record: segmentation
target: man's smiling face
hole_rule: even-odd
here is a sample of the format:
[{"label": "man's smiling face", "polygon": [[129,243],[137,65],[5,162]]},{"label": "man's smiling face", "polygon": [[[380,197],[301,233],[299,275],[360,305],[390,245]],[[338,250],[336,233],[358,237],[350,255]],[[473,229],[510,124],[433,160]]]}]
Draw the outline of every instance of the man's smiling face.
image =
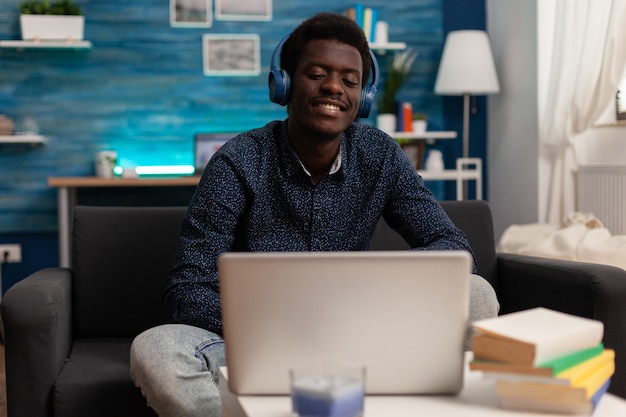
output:
[{"label": "man's smiling face", "polygon": [[362,59],[357,49],[337,40],[311,40],[305,48],[298,63],[292,78],[292,93],[289,105],[289,116],[290,132],[293,128],[300,135],[312,136],[324,140],[331,140],[340,138],[343,131],[347,129],[356,118],[361,97],[362,65]]}]

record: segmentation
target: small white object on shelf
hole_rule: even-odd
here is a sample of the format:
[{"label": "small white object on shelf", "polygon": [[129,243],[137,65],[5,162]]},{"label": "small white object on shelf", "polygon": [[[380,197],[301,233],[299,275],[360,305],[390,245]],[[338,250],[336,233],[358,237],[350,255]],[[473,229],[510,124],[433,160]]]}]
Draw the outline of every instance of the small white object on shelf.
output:
[{"label": "small white object on shelf", "polygon": [[426,170],[432,172],[440,172],[444,170],[444,164],[442,152],[439,150],[434,149],[429,152],[425,165]]}]

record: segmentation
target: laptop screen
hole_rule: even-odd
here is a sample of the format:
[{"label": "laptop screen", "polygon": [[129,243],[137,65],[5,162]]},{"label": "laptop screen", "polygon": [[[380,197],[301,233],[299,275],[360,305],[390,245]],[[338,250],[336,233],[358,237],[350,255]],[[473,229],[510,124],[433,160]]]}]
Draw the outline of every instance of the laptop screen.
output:
[{"label": "laptop screen", "polygon": [[238,134],[234,132],[222,132],[220,133],[197,133],[194,137],[194,157],[195,173],[201,173],[212,156],[223,144]]}]

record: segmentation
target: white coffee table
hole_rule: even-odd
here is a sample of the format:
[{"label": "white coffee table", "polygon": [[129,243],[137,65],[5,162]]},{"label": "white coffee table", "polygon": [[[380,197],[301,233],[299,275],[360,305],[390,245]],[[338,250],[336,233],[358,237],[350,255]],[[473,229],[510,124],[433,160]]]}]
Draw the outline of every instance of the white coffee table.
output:
[{"label": "white coffee table", "polygon": [[[365,402],[364,417],[414,417],[418,415],[425,416],[450,417],[542,417],[555,417],[555,414],[532,413],[504,410],[499,408],[494,386],[494,382],[483,378],[480,372],[469,371],[466,367],[464,388],[458,396],[367,396]],[[227,368],[220,368],[220,388],[223,405],[223,417],[292,417],[290,396],[237,396],[228,390],[228,379]],[[592,417],[607,417],[626,416],[626,401],[611,394],[605,394],[601,400]]]}]

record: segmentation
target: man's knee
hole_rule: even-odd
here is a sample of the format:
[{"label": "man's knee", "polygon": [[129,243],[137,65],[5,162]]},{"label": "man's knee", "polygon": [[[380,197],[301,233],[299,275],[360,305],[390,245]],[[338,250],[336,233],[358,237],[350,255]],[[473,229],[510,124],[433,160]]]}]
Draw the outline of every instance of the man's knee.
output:
[{"label": "man's knee", "polygon": [[486,318],[497,316],[500,306],[495,291],[489,282],[477,275],[471,275],[470,286],[470,321],[474,321]]}]

